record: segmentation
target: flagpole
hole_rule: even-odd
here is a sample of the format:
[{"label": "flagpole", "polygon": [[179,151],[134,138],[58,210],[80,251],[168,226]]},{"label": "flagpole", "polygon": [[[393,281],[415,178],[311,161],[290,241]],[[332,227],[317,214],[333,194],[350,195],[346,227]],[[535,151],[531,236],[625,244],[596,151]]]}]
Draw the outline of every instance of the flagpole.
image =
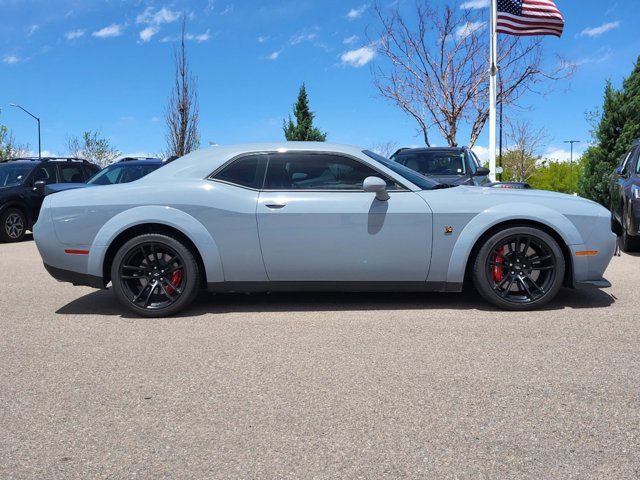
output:
[{"label": "flagpole", "polygon": [[490,109],[489,116],[489,159],[490,179],[495,182],[496,179],[496,111],[497,87],[496,83],[497,65],[497,33],[496,29],[497,23],[497,0],[491,0],[490,29],[490,74],[489,97],[489,105]]}]

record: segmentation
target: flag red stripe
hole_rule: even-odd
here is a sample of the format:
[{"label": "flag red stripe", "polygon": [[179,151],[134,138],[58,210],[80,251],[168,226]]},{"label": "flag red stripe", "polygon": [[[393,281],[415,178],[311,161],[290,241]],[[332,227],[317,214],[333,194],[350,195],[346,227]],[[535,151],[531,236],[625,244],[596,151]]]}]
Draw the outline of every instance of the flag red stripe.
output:
[{"label": "flag red stripe", "polygon": [[502,26],[509,28],[512,28],[520,30],[525,30],[535,28],[543,28],[560,32],[564,31],[563,30],[562,26],[552,26],[547,24],[541,23],[536,23],[524,25],[513,22],[507,21],[499,23],[498,28]]}]

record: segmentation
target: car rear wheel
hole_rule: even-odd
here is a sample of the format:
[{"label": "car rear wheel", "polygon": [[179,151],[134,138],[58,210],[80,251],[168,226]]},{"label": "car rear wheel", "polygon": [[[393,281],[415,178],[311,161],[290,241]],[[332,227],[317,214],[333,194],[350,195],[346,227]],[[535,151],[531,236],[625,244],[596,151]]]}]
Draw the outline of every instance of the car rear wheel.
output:
[{"label": "car rear wheel", "polygon": [[8,208],[0,217],[0,241],[5,242],[18,242],[23,240],[25,236],[27,225],[26,217],[22,211],[14,208]]},{"label": "car rear wheel", "polygon": [[473,265],[473,279],[475,287],[484,299],[501,308],[509,310],[529,310],[541,307],[556,296],[562,285],[565,272],[565,260],[561,249],[555,239],[543,231],[530,227],[511,227],[491,235],[480,248]]},{"label": "car rear wheel", "polygon": [[144,234],[129,240],[118,250],[111,268],[111,277],[114,291],[119,301],[136,314],[147,317],[161,317],[173,315],[187,307],[192,303],[198,293],[200,282],[200,274],[197,263],[190,249],[177,239],[163,234]]}]

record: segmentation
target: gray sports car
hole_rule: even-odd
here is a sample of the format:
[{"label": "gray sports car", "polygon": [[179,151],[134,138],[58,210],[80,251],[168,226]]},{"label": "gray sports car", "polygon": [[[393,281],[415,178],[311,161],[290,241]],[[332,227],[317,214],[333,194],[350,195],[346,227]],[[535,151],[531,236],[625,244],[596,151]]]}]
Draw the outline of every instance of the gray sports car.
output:
[{"label": "gray sports car", "polygon": [[461,291],[468,278],[486,300],[503,309],[520,310],[540,307],[557,295],[562,286],[610,286],[602,276],[615,250],[615,236],[610,229],[610,212],[597,204],[581,198],[549,192],[442,185],[398,163],[357,147],[319,143],[291,143],[215,146],[189,154],[131,184],[111,185],[63,192],[46,197],[33,234],[47,270],[58,280],[104,289],[110,282],[118,299],[133,311],[144,316],[167,316],[187,307],[202,287],[214,292],[291,290],[410,291]]}]

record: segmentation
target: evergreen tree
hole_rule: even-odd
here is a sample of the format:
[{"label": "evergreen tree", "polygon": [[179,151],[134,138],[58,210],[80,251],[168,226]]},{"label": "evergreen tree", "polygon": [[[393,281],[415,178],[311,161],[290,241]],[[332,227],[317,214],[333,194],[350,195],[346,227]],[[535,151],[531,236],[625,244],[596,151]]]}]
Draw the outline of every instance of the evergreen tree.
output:
[{"label": "evergreen tree", "polygon": [[310,111],[308,98],[304,82],[299,91],[298,98],[293,110],[296,122],[294,123],[290,115],[288,120],[283,120],[283,129],[285,137],[287,141],[320,141],[322,142],[326,140],[326,133],[321,132],[319,129],[313,126],[314,113]]},{"label": "evergreen tree", "polygon": [[578,183],[578,188],[580,195],[598,202],[608,208],[610,207],[609,183],[611,176],[621,157],[631,146],[632,140],[640,137],[640,59],[639,57],[632,73],[624,82],[621,90],[617,90],[608,82],[605,89],[604,102],[601,118],[593,133],[595,142],[584,154],[582,163],[584,169]]}]

